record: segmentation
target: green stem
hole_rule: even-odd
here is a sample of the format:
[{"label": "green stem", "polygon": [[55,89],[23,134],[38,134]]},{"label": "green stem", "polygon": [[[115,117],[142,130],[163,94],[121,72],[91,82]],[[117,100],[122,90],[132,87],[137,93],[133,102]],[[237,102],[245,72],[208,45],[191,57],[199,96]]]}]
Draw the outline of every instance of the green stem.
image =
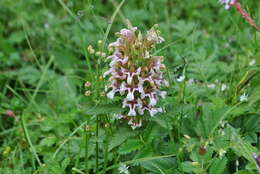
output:
[{"label": "green stem", "polygon": [[88,130],[85,134],[85,166],[86,174],[90,173],[88,171],[88,149],[89,151],[88,146],[89,138],[89,134]]},{"label": "green stem", "polygon": [[98,167],[99,161],[99,144],[98,140],[99,130],[99,119],[97,115],[96,117],[96,173],[98,173],[99,169],[99,165]]},{"label": "green stem", "polygon": [[103,170],[103,174],[106,174],[106,171],[108,159],[108,143],[109,141],[108,136],[109,138],[108,128],[105,128],[106,136],[104,144],[105,144],[104,157],[104,163]]},{"label": "green stem", "polygon": [[41,167],[42,164],[39,158],[33,145],[30,138],[25,122],[24,118],[24,114],[22,114],[21,117],[21,123],[22,127],[26,140],[30,147],[33,154],[36,159],[36,160]]}]

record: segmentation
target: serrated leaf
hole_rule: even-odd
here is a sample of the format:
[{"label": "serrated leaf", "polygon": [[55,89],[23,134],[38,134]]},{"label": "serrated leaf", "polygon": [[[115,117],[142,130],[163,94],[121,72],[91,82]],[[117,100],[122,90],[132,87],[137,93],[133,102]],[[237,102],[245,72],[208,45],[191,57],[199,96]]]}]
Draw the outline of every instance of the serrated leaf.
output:
[{"label": "serrated leaf", "polygon": [[142,149],[135,155],[134,159],[139,159],[147,157],[149,157],[153,156],[154,152],[153,154],[152,147],[148,146]]},{"label": "serrated leaf", "polygon": [[175,158],[164,158],[162,159],[153,160],[149,161],[141,162],[141,166],[142,166],[146,169],[156,174],[167,173],[172,173],[174,169],[175,169],[177,168],[177,164]]},{"label": "serrated leaf", "polygon": [[209,172],[209,174],[222,174],[224,171],[227,163],[227,159],[226,158],[223,158],[219,159],[215,159],[210,167]]},{"label": "serrated leaf", "polygon": [[139,149],[143,147],[145,145],[138,139],[130,139],[128,140],[127,141],[127,142],[121,146],[120,147],[118,152],[120,153],[118,154],[127,154]]},{"label": "serrated leaf", "polygon": [[252,156],[253,152],[254,153],[260,154],[259,153],[258,149],[253,146],[249,143],[244,140],[238,133],[236,129],[235,129],[230,126],[231,130],[232,130],[231,143],[231,147],[235,152],[237,155],[242,156],[252,163],[256,163]]},{"label": "serrated leaf", "polygon": [[66,158],[62,161],[61,166],[63,171],[66,169],[70,162],[70,158],[66,157],[68,158]]},{"label": "serrated leaf", "polygon": [[[114,148],[118,146],[124,142],[130,137],[133,135],[133,131],[130,130],[126,128],[119,128],[116,133],[115,133],[111,139],[111,142],[110,140],[108,150],[110,151]],[[122,133],[124,134],[122,137]]]}]

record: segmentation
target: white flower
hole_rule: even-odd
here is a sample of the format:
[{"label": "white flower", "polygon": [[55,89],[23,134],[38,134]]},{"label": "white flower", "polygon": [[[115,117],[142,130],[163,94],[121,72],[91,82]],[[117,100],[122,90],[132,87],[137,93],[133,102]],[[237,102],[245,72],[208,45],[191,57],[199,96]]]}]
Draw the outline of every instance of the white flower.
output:
[{"label": "white flower", "polygon": [[185,80],[185,76],[181,75],[183,76],[178,77],[177,80],[179,82],[181,82]]},{"label": "white flower", "polygon": [[129,124],[134,131],[135,129],[141,127],[142,125],[142,121],[141,120],[137,122],[134,122],[131,118],[128,123],[128,126]]},{"label": "white flower", "polygon": [[120,164],[120,165],[119,169],[118,167],[119,173],[126,174],[130,174],[130,172],[128,170],[129,166],[126,166],[126,164]]},{"label": "white flower", "polygon": [[239,100],[240,102],[244,102],[248,100],[248,94],[243,93],[240,97]]},{"label": "white flower", "polygon": [[127,83],[130,84],[132,83],[133,76],[136,75],[138,76],[139,75],[141,71],[141,67],[140,67],[134,72],[126,72],[127,76]]},{"label": "white flower", "polygon": [[221,87],[221,91],[225,91],[227,89],[227,85],[226,84],[222,84]]},{"label": "white flower", "polygon": [[235,0],[220,0],[218,1],[222,4],[225,4],[225,9],[227,9],[228,10],[232,4],[233,5],[235,2]]},{"label": "white flower", "polygon": [[129,107],[129,111],[127,115],[130,116],[136,116],[136,112],[135,109],[138,104],[137,101],[133,100],[134,101],[129,101],[126,97],[123,102],[123,106],[121,107],[125,108],[127,105]]},{"label": "white flower", "polygon": [[251,66],[255,65],[256,61],[254,58],[253,60],[249,62],[249,66]]},{"label": "white flower", "polygon": [[119,90],[114,88],[115,89],[112,89],[108,94],[107,92],[107,96],[109,99],[113,99],[116,92],[120,91]]}]

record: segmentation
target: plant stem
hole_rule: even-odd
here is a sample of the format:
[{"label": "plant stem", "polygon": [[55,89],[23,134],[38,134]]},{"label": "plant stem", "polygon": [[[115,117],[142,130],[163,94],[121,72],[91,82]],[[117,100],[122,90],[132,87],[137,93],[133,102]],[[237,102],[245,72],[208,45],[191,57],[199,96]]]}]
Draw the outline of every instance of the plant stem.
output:
[{"label": "plant stem", "polygon": [[106,172],[108,158],[108,136],[109,138],[108,128],[105,128],[106,136],[104,144],[105,144],[104,155],[104,159],[103,174],[107,173]]},{"label": "plant stem", "polygon": [[21,123],[22,127],[26,140],[29,145],[31,149],[32,153],[34,156],[36,160],[40,167],[42,164],[39,158],[33,145],[30,138],[25,122],[24,117],[24,112],[21,116]]},{"label": "plant stem", "polygon": [[97,114],[96,119],[96,173],[98,173],[98,172],[99,166],[98,168],[99,160],[99,144],[98,140],[99,130],[99,119]]},{"label": "plant stem", "polygon": [[89,134],[88,130],[85,134],[85,166],[86,174],[88,174],[88,144],[89,138]]}]

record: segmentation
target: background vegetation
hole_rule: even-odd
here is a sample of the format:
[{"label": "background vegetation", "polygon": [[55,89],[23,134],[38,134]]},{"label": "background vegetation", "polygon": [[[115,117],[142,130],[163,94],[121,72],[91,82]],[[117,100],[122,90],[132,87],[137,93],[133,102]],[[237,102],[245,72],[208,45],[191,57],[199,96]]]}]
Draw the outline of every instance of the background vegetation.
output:
[{"label": "background vegetation", "polygon": [[[259,155],[260,107],[260,35],[246,23],[233,8],[227,11],[215,0],[126,0],[113,20],[121,1],[111,0],[26,0],[0,0],[0,174],[18,174],[41,173],[46,174],[107,173],[118,174],[120,163],[128,165],[130,174],[152,174],[205,173],[216,174],[227,173],[246,174],[257,173],[257,165],[252,155],[253,151]],[[124,27],[127,18],[143,32],[155,24],[159,24],[159,27],[166,42],[160,45],[159,54],[165,56],[166,72],[170,85],[167,99],[161,101],[161,105],[166,108],[166,112],[146,121],[142,127],[134,131],[125,123],[113,120],[111,116],[121,110],[117,101],[110,101],[101,95],[105,80],[99,77],[108,67],[103,58],[89,54],[87,48],[90,44],[97,50],[102,50],[102,46],[98,46],[97,41],[102,39],[106,44],[115,40],[114,33]],[[259,24],[260,18],[260,1],[244,0],[242,4]],[[240,96],[244,94],[248,95],[247,100],[240,102]],[[83,83],[88,80],[92,85],[86,89]],[[180,76],[185,76],[185,80],[179,83],[176,79]],[[86,90],[92,91],[90,96],[83,96]],[[224,83],[227,87],[222,89]]]}]

